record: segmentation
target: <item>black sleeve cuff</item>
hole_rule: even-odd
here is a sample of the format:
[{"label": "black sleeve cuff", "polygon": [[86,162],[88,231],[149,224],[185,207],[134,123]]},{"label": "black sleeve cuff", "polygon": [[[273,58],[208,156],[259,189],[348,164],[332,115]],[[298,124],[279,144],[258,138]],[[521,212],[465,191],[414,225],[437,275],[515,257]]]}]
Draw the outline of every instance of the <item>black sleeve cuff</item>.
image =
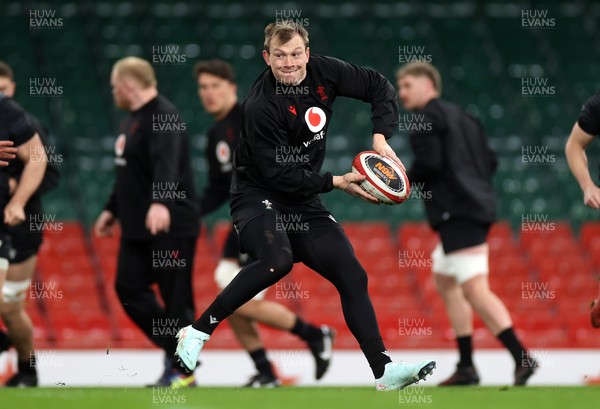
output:
[{"label": "black sleeve cuff", "polygon": [[330,172],[326,172],[324,175],[325,181],[323,185],[322,193],[325,193],[333,190],[334,186],[333,185],[333,177],[331,173]]}]

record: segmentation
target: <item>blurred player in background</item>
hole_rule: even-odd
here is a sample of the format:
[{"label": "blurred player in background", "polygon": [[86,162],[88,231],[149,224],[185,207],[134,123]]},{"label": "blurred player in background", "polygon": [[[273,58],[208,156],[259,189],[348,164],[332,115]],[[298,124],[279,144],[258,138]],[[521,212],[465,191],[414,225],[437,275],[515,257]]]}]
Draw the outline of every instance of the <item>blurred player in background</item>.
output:
[{"label": "blurred player in background", "polygon": [[[147,337],[165,352],[165,370],[157,385],[178,387],[195,385],[194,377],[186,375],[173,361],[176,344],[171,332],[192,322],[194,314],[192,278],[193,264],[199,217],[189,156],[189,144],[186,127],[182,126],[176,107],[158,92],[155,73],[149,62],[136,57],[128,57],[115,62],[111,76],[113,95],[117,107],[130,113],[122,123],[121,132],[115,144],[116,180],[113,191],[95,226],[96,234],[101,237],[112,235],[112,226],[119,222],[122,230],[115,288],[126,312]],[[164,306],[160,304],[151,286],[157,282]]]},{"label": "blurred player in background", "polygon": [[495,153],[490,149],[481,124],[456,105],[441,99],[441,76],[436,68],[426,62],[417,62],[404,65],[396,73],[399,98],[406,109],[423,115],[423,132],[410,133],[410,142],[415,155],[413,164],[408,173],[411,182],[423,183],[425,191],[431,192],[431,200],[424,203],[430,226],[439,233],[441,241],[432,253],[432,268],[437,289],[443,300],[457,338],[460,360],[454,374],[440,385],[474,385],[479,383],[479,377],[472,361],[473,308],[490,330],[508,350],[515,360],[514,385],[524,385],[538,365],[529,355],[515,334],[509,312],[503,303],[489,288],[488,275],[488,248],[486,240],[489,229],[496,219],[496,200],[492,180],[497,164]]},{"label": "blurred player in background", "polygon": [[[331,282],[339,293],[346,323],[359,344],[372,369],[377,391],[402,388],[423,379],[433,371],[436,362],[426,361],[413,365],[392,363],[381,337],[367,287],[367,274],[357,259],[345,233],[317,196],[337,188],[372,203],[377,203],[377,199],[362,190],[358,184],[365,176],[351,173],[340,176],[319,173],[325,157],[325,142],[334,100],[341,95],[371,103],[373,130],[373,150],[402,164],[386,141],[395,129],[398,111],[394,88],[385,77],[373,70],[353,65],[334,58],[310,55],[308,33],[303,26],[285,20],[266,26],[263,59],[268,66],[255,82],[241,109],[242,131],[239,145],[234,155],[231,214],[240,238],[241,250],[249,254],[255,261],[242,269],[194,324],[181,330],[177,350],[183,366],[193,371],[201,349],[219,323],[261,291],[274,284],[291,271],[294,262],[302,262]],[[298,217],[304,227],[300,230],[281,228],[278,222],[284,215]],[[315,332],[314,340],[322,336],[321,332]],[[294,152],[291,158],[285,155]]]},{"label": "blurred player in background", "polygon": [[[0,92],[0,126],[6,127],[6,129],[0,129],[0,167],[5,167],[10,164],[3,159],[14,159],[17,151],[12,140],[4,139],[10,137],[14,131],[20,132],[19,127],[23,126],[21,123],[21,111],[14,112],[15,108],[11,107],[5,110],[2,106],[2,100],[6,97]],[[9,247],[0,245],[0,301],[2,298],[2,291],[7,272],[9,255]],[[8,180],[4,180],[4,171],[0,169],[0,203],[6,203],[9,192]],[[5,350],[12,344],[4,332],[0,330],[0,352]],[[0,223],[0,242],[7,239],[6,228],[3,223]]]},{"label": "blurred player in background", "polygon": [[591,314],[590,312],[592,326],[595,328],[600,328],[600,290],[599,292],[599,296],[592,302],[591,307]]},{"label": "blurred player in background", "polygon": [[[200,213],[204,216],[230,200],[230,191],[233,166],[232,155],[238,144],[241,127],[241,109],[237,96],[237,88],[233,66],[222,60],[210,60],[197,63],[195,70],[199,95],[203,106],[217,121],[208,131],[207,157],[209,165],[209,181],[200,198]],[[332,329],[326,326],[320,328],[305,322],[285,306],[263,299],[267,290],[263,290],[227,318],[240,343],[248,352],[253,361],[258,372],[246,386],[253,387],[272,387],[280,384],[267,357],[256,325],[256,321],[284,331],[288,331],[304,340],[311,351],[316,363],[316,380],[321,379],[329,366],[331,355],[321,356],[320,352],[327,346],[326,350],[331,351],[334,334]],[[226,240],[222,258],[215,272],[215,279],[220,289],[224,289],[241,269],[239,242],[237,233],[232,226]]]},{"label": "blurred player in background", "polygon": [[[33,324],[25,309],[25,298],[35,271],[38,252],[43,240],[43,230],[36,230],[37,223],[24,222],[8,228],[11,239],[12,253],[6,279],[3,289],[3,298],[0,310],[4,322],[8,330],[8,338],[17,349],[18,357],[18,372],[6,382],[6,386],[37,386],[38,381],[35,365],[35,356],[33,346]],[[14,194],[21,180],[26,163],[23,159],[29,156],[31,162],[38,162],[45,159],[45,150],[39,151],[35,149],[39,146],[32,141],[32,145],[19,145],[17,159],[7,168],[10,176],[9,183],[9,194]],[[41,195],[57,186],[59,177],[57,168],[48,162],[40,185],[25,204],[25,221],[30,220],[31,216],[41,215],[43,211],[41,201]],[[12,69],[8,64],[0,61],[0,93],[12,98],[15,92],[16,86]],[[26,116],[44,147],[48,145],[48,130],[34,117],[26,112]],[[0,333],[0,347],[5,348],[8,342],[5,334]]]},{"label": "blurred player in background", "polygon": [[[593,209],[600,209],[600,188],[593,180],[589,171],[587,157],[585,151],[596,136],[600,135],[600,91],[586,101],[581,110],[578,120],[574,125],[565,147],[566,158],[571,171],[582,189],[583,195],[583,201],[585,205]],[[596,328],[600,328],[600,297],[592,302],[591,319],[592,325]]]},{"label": "blurred player in background", "polygon": [[[0,167],[5,167],[10,164],[4,159],[15,159],[17,150],[14,146],[15,135],[27,134],[31,129],[30,125],[26,119],[24,110],[8,97],[7,97],[0,91]],[[9,246],[0,244],[0,301],[2,298],[2,290],[6,275],[9,263]],[[9,189],[8,173],[4,170],[0,169],[0,204],[3,208],[8,201]],[[0,351],[5,350],[12,344],[6,335],[0,330]],[[0,243],[8,243],[8,237],[4,223],[0,223]]]}]

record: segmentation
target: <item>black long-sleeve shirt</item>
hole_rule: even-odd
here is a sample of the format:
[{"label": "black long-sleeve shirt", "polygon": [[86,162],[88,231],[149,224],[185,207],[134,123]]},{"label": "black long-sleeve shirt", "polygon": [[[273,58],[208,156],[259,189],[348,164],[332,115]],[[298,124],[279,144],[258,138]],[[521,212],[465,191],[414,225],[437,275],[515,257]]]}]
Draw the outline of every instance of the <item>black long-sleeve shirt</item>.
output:
[{"label": "black long-sleeve shirt", "polygon": [[[44,194],[56,187],[59,183],[60,175],[57,165],[57,161],[62,159],[62,155],[58,154],[55,148],[47,149],[49,146],[49,133],[47,128],[33,115],[26,113],[27,118],[30,122],[34,129],[38,133],[41,142],[47,155],[47,166],[42,180],[40,185],[32,197]],[[10,162],[10,164],[7,169],[10,176],[18,181],[20,180],[25,164],[18,157]],[[40,152],[32,152],[35,161],[37,155],[43,154]]]},{"label": "black long-sleeve shirt", "polygon": [[586,101],[582,107],[577,123],[584,132],[593,136],[600,136],[600,91],[597,94],[591,97]]},{"label": "black long-sleeve shirt", "polygon": [[496,201],[492,179],[493,174],[497,166],[496,156],[489,146],[482,126],[478,121],[456,105],[440,99],[433,99],[421,110],[416,111],[419,131],[410,132],[410,141],[414,154],[414,161],[407,174],[412,184],[421,183],[424,191],[431,192],[431,200],[425,202],[425,207],[429,222],[435,228],[444,221],[458,219],[468,219],[483,223],[492,223],[496,217]]},{"label": "black long-sleeve shirt", "polygon": [[105,207],[120,219],[123,237],[129,239],[149,239],[153,237],[144,224],[150,204],[159,203],[167,206],[170,212],[171,223],[168,235],[174,237],[193,237],[198,234],[199,224],[199,215],[189,156],[189,144],[186,124],[181,119],[176,107],[164,97],[159,95],[137,110],[133,112],[123,121],[120,134],[115,145],[116,180],[113,191]]},{"label": "black long-sleeve shirt", "polygon": [[[0,93],[0,140],[10,140],[14,142],[14,146],[17,147],[29,141],[36,133],[35,127],[27,113],[18,103],[11,98]],[[10,172],[8,167],[0,168],[0,210],[8,203],[9,193],[9,187],[8,183]],[[9,166],[14,166],[14,164],[19,159],[14,159]],[[3,227],[4,224],[0,223]]]},{"label": "black long-sleeve shirt", "polygon": [[578,123],[581,129],[585,132],[591,135],[596,136],[600,135],[600,91],[597,94],[589,98],[583,105],[578,119]]},{"label": "black long-sleeve shirt", "polygon": [[241,108],[239,104],[235,104],[227,116],[213,125],[207,132],[208,140],[206,151],[206,155],[209,166],[209,178],[208,183],[201,194],[200,203],[200,211],[202,216],[212,212],[230,199],[230,190],[232,175],[233,165],[232,161],[233,153],[238,145],[241,128]]},{"label": "black long-sleeve shirt", "polygon": [[332,173],[319,174],[324,160],[328,126],[331,118],[333,101],[340,95],[362,100],[371,104],[373,133],[381,133],[387,138],[391,137],[398,121],[398,110],[395,89],[386,78],[374,70],[358,66],[330,57],[311,55],[307,67],[306,78],[296,86],[287,86],[277,81],[268,67],[253,84],[249,95],[242,105],[242,131],[239,145],[234,155],[234,169],[231,193],[240,193],[248,189],[267,190],[272,197],[286,202],[297,203],[311,200],[318,194],[333,190]]}]

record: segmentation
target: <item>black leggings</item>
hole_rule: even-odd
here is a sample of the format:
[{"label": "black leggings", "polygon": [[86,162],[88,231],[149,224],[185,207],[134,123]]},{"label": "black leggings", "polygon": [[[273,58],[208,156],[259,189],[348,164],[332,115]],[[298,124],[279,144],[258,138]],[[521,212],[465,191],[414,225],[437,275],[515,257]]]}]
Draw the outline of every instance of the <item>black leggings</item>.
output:
[{"label": "black leggings", "polygon": [[242,251],[246,252],[256,261],[244,267],[197,322],[203,332],[212,333],[218,323],[261,291],[277,282],[292,270],[294,261],[302,262],[328,280],[335,286],[340,295],[343,312],[347,325],[354,336],[361,345],[381,338],[374,310],[367,289],[367,274],[356,258],[350,242],[339,225],[327,217],[321,217],[308,222],[304,231],[286,232],[277,221],[281,214],[276,210],[271,211],[248,222],[240,234]]},{"label": "black leggings", "polygon": [[[196,238],[158,238],[154,240],[133,240],[121,239],[115,288],[118,296],[126,313],[153,343],[164,350],[168,357],[174,356],[177,341],[175,335],[179,329],[193,322],[194,312],[192,277]],[[164,306],[158,300],[150,285],[157,283]]]}]

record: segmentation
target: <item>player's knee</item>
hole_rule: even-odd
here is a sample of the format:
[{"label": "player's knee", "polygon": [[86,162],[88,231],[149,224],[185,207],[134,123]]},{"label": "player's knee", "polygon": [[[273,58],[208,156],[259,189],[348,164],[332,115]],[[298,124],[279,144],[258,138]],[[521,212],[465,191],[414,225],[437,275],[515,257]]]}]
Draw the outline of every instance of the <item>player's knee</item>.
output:
[{"label": "player's knee", "polygon": [[283,277],[292,270],[293,266],[293,257],[291,252],[283,251],[279,251],[276,255],[272,255],[264,259],[264,261],[267,265],[268,271],[278,277]]},{"label": "player's knee", "polygon": [[448,298],[455,289],[456,283],[453,279],[451,280],[447,277],[440,276],[439,274],[434,274],[435,278],[434,283],[435,281],[435,287],[438,294],[443,298]]},{"label": "player's knee", "polygon": [[368,275],[362,266],[357,263],[357,265],[353,267],[349,267],[335,276],[342,278],[333,283],[340,292],[352,295],[361,295],[368,291]]},{"label": "player's knee", "polygon": [[245,318],[249,318],[253,317],[256,313],[257,309],[260,305],[256,302],[252,300],[250,300],[250,301],[238,308],[234,313],[236,315]]},{"label": "player's knee", "polygon": [[30,278],[25,280],[18,281],[10,280],[6,280],[2,288],[2,305],[1,309],[3,312],[6,308],[11,311],[15,309],[19,310],[23,308],[23,300],[25,299],[27,291],[30,287],[31,282]]},{"label": "player's knee", "polygon": [[18,319],[22,313],[24,309],[23,302],[8,302],[4,299],[0,308],[0,313],[4,322],[8,325],[12,322]]},{"label": "player's knee", "polygon": [[216,270],[215,268],[214,278],[219,288],[222,289],[226,287],[235,277],[241,269],[238,263],[233,261],[222,259],[217,266]]},{"label": "player's knee", "polygon": [[462,286],[463,293],[468,302],[475,308],[476,308],[483,304],[485,300],[489,298],[491,294],[489,288],[485,286],[473,285],[467,285]]},{"label": "player's knee", "polygon": [[365,270],[361,267],[360,268],[357,272],[355,277],[356,281],[356,286],[360,289],[365,291],[368,287],[368,276]]}]

